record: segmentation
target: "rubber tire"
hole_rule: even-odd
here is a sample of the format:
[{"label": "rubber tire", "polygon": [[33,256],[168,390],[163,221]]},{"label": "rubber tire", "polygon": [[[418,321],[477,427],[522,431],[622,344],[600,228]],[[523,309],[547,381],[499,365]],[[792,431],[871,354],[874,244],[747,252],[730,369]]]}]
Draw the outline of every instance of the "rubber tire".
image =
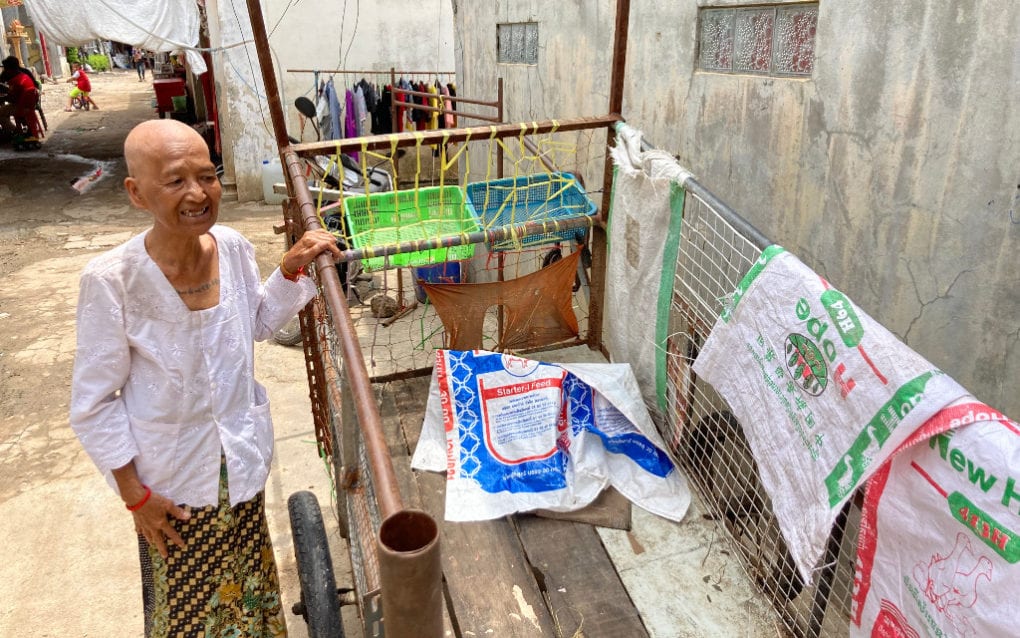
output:
[{"label": "rubber tire", "polygon": [[304,616],[310,638],[343,638],[344,634],[340,611],[340,605],[330,553],[320,508],[316,496],[308,491],[299,491],[289,497],[288,506],[301,592],[301,598],[305,611]]},{"label": "rubber tire", "polygon": [[276,343],[287,346],[296,346],[302,343],[303,337],[300,328],[300,321],[296,316],[282,328],[274,333],[273,338]]}]

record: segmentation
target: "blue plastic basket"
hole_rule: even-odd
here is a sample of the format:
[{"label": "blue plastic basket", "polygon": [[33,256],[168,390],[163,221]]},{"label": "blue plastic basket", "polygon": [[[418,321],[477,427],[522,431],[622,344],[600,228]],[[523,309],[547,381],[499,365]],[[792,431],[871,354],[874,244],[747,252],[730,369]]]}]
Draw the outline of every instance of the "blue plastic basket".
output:
[{"label": "blue plastic basket", "polygon": [[[556,172],[471,183],[466,186],[467,205],[484,230],[528,222],[552,221],[584,215],[590,216],[596,213],[596,205],[588,197],[576,177],[570,173]],[[524,246],[534,246],[583,237],[585,229],[571,229],[563,231],[490,243],[489,248],[495,251],[511,250]]]}]

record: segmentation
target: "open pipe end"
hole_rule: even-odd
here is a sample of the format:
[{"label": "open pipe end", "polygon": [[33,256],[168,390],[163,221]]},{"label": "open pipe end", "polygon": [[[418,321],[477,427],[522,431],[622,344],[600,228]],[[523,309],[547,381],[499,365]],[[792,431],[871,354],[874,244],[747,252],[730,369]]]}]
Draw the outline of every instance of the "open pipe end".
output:
[{"label": "open pipe end", "polygon": [[383,520],[377,539],[383,618],[386,638],[443,638],[443,614],[442,575],[438,526],[431,516],[419,510],[400,510]]},{"label": "open pipe end", "polygon": [[430,515],[422,511],[410,509],[399,511],[386,519],[379,528],[379,540],[380,548],[394,553],[405,554],[423,551],[438,541],[438,525]]}]

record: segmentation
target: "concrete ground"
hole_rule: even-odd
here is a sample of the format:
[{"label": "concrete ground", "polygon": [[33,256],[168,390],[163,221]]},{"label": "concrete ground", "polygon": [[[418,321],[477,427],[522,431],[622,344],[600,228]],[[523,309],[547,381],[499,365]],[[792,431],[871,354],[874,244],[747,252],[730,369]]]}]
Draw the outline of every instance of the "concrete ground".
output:
[{"label": "concrete ground", "polygon": [[[0,462],[4,478],[0,487],[0,636],[71,637],[141,636],[143,628],[138,563],[132,519],[81,448],[68,425],[69,384],[75,346],[74,321],[78,274],[88,259],[148,227],[148,214],[131,208],[121,185],[126,171],[120,154],[124,137],[134,124],[153,117],[151,82],[139,83],[133,70],[95,74],[93,95],[101,111],[64,113],[67,85],[47,85],[43,99],[50,130],[41,151],[17,153],[0,145]],[[282,581],[283,596],[291,637],[307,636],[303,621],[288,611],[300,595],[285,500],[292,492],[307,489],[316,493],[322,505],[341,584],[350,578],[343,567],[346,550],[333,522],[329,475],[316,454],[302,350],[262,342],[256,345],[256,375],[268,387],[276,431],[276,456],[267,491],[268,515]],[[219,220],[241,231],[254,243],[264,277],[276,265],[284,242],[271,229],[282,218],[276,205],[224,203]],[[82,178],[96,178],[81,194],[71,186]],[[357,625],[348,623],[348,636],[358,636]]]}]

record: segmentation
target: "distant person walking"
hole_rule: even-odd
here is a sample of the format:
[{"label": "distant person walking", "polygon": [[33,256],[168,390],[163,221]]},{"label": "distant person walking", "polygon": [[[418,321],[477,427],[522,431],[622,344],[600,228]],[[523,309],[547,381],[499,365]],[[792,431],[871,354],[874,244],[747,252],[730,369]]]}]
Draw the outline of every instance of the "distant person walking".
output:
[{"label": "distant person walking", "polygon": [[143,82],[145,79],[146,66],[145,55],[141,49],[135,48],[133,50],[132,59],[139,78],[139,82]]},{"label": "distant person walking", "polygon": [[74,82],[77,85],[70,91],[65,111],[72,111],[72,104],[74,99],[79,97],[83,100],[91,104],[93,109],[99,110],[98,106],[90,96],[91,88],[90,80],[84,69],[80,63],[74,62],[72,66],[74,72],[67,82],[70,83]]}]

